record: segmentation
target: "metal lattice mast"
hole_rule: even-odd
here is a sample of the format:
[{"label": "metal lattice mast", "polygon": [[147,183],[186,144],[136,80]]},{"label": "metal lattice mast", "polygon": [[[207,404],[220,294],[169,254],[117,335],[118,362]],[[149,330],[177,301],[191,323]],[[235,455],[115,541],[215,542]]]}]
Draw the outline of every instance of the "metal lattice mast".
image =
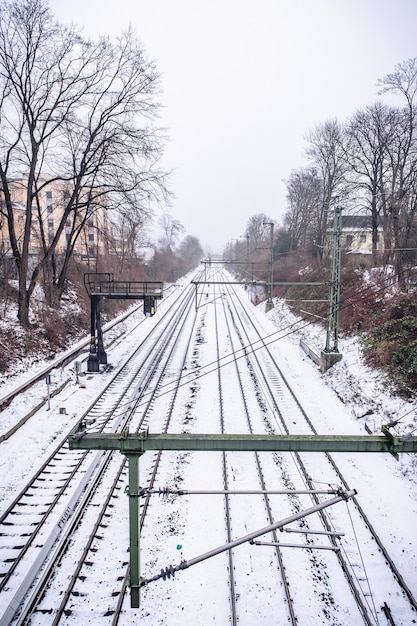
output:
[{"label": "metal lattice mast", "polygon": [[273,308],[272,292],[273,290],[273,251],[274,229],[274,222],[263,222],[263,225],[270,225],[270,245],[269,252],[270,250],[269,267],[268,294],[267,299],[266,308],[267,312]]},{"label": "metal lattice mast", "polygon": [[325,352],[333,352],[338,353],[339,312],[340,302],[340,285],[341,263],[341,243],[342,221],[342,211],[341,207],[336,207],[334,211],[333,241],[332,252],[331,277],[329,295],[329,305],[327,325],[326,341]]}]

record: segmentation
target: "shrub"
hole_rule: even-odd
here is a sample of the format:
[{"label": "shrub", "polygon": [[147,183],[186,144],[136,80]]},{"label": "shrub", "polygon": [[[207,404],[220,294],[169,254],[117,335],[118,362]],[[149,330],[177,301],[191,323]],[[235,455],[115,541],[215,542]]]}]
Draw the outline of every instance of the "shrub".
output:
[{"label": "shrub", "polygon": [[362,339],[362,348],[367,361],[372,365],[381,368],[387,372],[397,391],[403,395],[408,396],[414,395],[417,391],[417,309],[414,296],[402,295],[393,300],[387,307],[385,320],[368,332]]}]

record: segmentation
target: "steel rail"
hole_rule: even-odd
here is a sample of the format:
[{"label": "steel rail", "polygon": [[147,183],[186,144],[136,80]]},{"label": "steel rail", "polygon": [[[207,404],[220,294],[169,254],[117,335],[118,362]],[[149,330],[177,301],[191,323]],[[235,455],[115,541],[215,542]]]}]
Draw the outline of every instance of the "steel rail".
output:
[{"label": "steel rail", "polygon": [[[156,481],[158,470],[160,466],[162,458],[162,451],[158,451],[153,463],[151,474],[149,479],[148,486],[144,491],[144,500],[141,505],[141,511],[139,523],[140,533],[146,523],[146,516],[150,502],[150,498]],[[177,399],[178,392],[183,383],[182,379],[184,370],[187,360],[192,338],[192,334],[190,333],[184,353],[180,374],[176,381],[176,385],[173,391],[170,400],[170,404],[166,416],[165,424],[163,428],[163,432],[168,432]],[[128,565],[123,579],[112,621],[112,626],[117,626],[121,614],[130,576],[130,565]],[[187,315],[183,314],[180,325],[176,325],[179,339],[184,329],[187,321]],[[156,385],[154,394],[147,399],[147,407],[150,407],[160,385]],[[190,290],[190,297],[186,302],[187,309],[190,313],[193,295]],[[136,432],[140,431],[147,416],[136,426]],[[176,347],[175,343],[169,352],[168,359],[170,359]],[[196,315],[194,314],[193,328],[195,327],[196,319]],[[162,383],[162,374],[160,378],[160,383]]]},{"label": "steel rail", "polygon": [[[42,564],[43,570],[41,576],[37,578],[36,583],[25,600],[20,613],[16,622],[16,626],[22,626],[28,622],[37,609],[52,578],[56,566],[61,560],[69,546],[85,511],[94,495],[97,489],[97,485],[107,470],[113,453],[107,452],[97,475],[92,480],[88,482],[76,509],[65,532],[56,545],[51,547]],[[90,549],[98,528],[107,510],[108,504],[113,494],[120,476],[118,475],[99,512],[97,521],[84,547],[84,561]],[[66,603],[81,571],[81,560],[73,573],[63,597]],[[63,600],[51,624],[58,624],[59,619],[63,614],[61,608]],[[49,561],[45,567],[45,560]]]},{"label": "steel rail", "polygon": [[[74,514],[72,510],[73,504],[66,506],[65,521],[59,522],[59,531],[52,530],[50,535],[51,539],[44,541],[44,546],[34,564],[26,575],[18,593],[13,597],[22,599],[34,581],[41,564],[46,558],[57,536],[64,536],[64,527],[68,526],[68,519]],[[14,559],[9,571],[4,574],[0,585],[4,587],[22,559],[28,548],[34,541],[42,527],[41,523],[34,533],[30,535],[26,543],[21,550],[20,556]],[[68,453],[67,436],[56,448],[35,476],[39,478],[48,466],[61,455],[63,450]],[[7,518],[19,504],[24,496],[34,483],[34,478],[25,487],[19,495],[8,508],[2,516],[1,521],[5,526]],[[120,376],[124,375],[125,367],[121,366],[116,372],[99,396],[99,401],[109,392],[114,384],[118,385]],[[7,623],[11,612],[15,611],[20,603],[16,599],[11,601],[6,609],[6,617],[0,618],[0,624]],[[94,455],[95,461],[92,466],[92,470],[85,473],[84,478],[87,482],[91,480],[94,469],[101,460],[102,454]],[[100,425],[100,431],[104,428],[114,414],[120,402],[113,402],[112,409],[107,412],[107,420]],[[59,494],[66,492],[76,473],[72,472],[60,489]],[[83,416],[81,421],[85,422],[90,414],[95,408],[97,404],[93,403]],[[172,311],[168,311],[165,317],[172,325]],[[149,351],[149,357],[154,355],[154,343],[153,341]],[[132,367],[132,353],[127,360],[130,370]],[[138,355],[144,341],[135,350],[133,354]],[[54,508],[52,503],[47,512],[52,513]],[[43,523],[47,520],[48,516],[44,515],[41,519]],[[129,377],[128,386],[132,385],[132,377]],[[84,490],[85,482],[81,482],[81,491]],[[86,455],[81,455],[81,460],[87,459]],[[76,496],[74,504],[77,500],[79,496]],[[59,500],[55,499],[55,503]]]},{"label": "steel rail", "polygon": [[[245,307],[242,306],[242,310],[251,327],[252,327],[257,338],[263,345],[269,358],[271,359],[280,377],[302,415],[307,422],[310,428],[313,428],[312,423],[298,399],[290,384],[275,360],[269,348],[264,341],[252,319],[248,314]],[[347,563],[344,559],[341,551],[337,551],[336,554],[342,569],[347,580],[359,609],[367,626],[373,626],[373,618],[369,615],[368,608],[362,598],[362,594],[355,584],[354,578],[351,574]],[[257,366],[258,375],[262,377],[264,384],[268,390],[276,412],[279,416],[281,424],[286,435],[290,435],[290,430],[287,424],[283,411],[278,404],[271,388],[270,382],[259,360],[257,352],[249,351],[252,360]],[[298,451],[293,452],[295,458],[304,478],[306,484],[313,490],[313,485],[312,480]],[[326,531],[331,531],[331,526],[325,512],[321,510],[320,515]],[[337,547],[336,539],[330,535],[330,539],[334,547]],[[319,498],[313,494],[312,499],[317,505],[319,502]],[[252,343],[248,334],[246,334],[247,342]],[[240,300],[232,286],[233,292],[239,302]],[[347,490],[350,490],[345,481],[344,485]],[[234,298],[233,303],[236,309],[236,302]]]},{"label": "steel rail", "polygon": [[[232,550],[228,550],[227,554],[230,585],[231,620],[232,626],[237,626],[238,622],[237,605],[235,589],[236,584],[234,563],[233,560],[234,556]],[[217,381],[219,401],[219,411],[220,431],[223,435],[225,432],[224,407],[224,402],[222,382],[221,368],[217,368]],[[232,540],[231,528],[230,499],[226,492],[224,499],[227,541],[229,545]],[[222,472],[224,488],[227,493],[229,485],[227,468],[228,470],[227,456],[225,450],[222,453]],[[216,330],[216,343],[217,359],[220,363],[220,357],[219,334]],[[215,308],[215,320],[216,328],[218,327],[217,312],[217,308]]]},{"label": "steel rail", "polygon": [[[352,500],[354,504],[389,566],[394,576],[407,597],[413,609],[417,609],[417,602],[413,594],[396,566],[387,549],[376,532],[373,526],[357,498],[353,495]],[[242,307],[249,324],[251,325],[259,341],[263,344],[264,350],[268,355],[276,370],[279,374],[286,387],[299,407],[309,427],[314,435],[318,434],[312,422],[299,401],[269,348],[268,343],[263,340],[257,328],[245,307]],[[344,560],[341,551],[337,555],[343,570],[351,586],[353,594],[359,602],[358,606],[361,606],[365,621],[369,626],[373,626],[373,618],[368,616],[368,611],[361,597],[361,593],[356,587],[353,576],[351,575],[349,566]],[[349,490],[349,485],[329,452],[324,452],[325,455],[341,483],[346,490]],[[275,405],[275,409],[280,418],[281,424],[286,434],[290,433],[281,411],[275,400],[271,388],[270,391],[271,398]],[[298,452],[294,452],[295,457],[302,468],[308,485],[313,488],[311,479]],[[266,385],[270,388],[269,382],[260,363],[256,352],[251,350],[251,354],[258,363],[258,370],[263,377],[265,386]],[[324,513],[322,517],[327,530],[331,530],[330,525]],[[318,503],[318,499],[313,495],[313,499]]]},{"label": "steel rail", "polygon": [[[121,429],[125,429],[127,423],[132,424],[132,416],[141,402],[144,394],[147,394],[146,406],[139,421],[136,426],[136,431],[142,428],[149,419],[149,414],[152,410],[154,400],[158,393],[158,389],[164,377],[175,349],[185,321],[184,311],[185,307],[189,307],[191,300],[187,299],[169,324],[169,334],[159,335],[159,343],[162,349],[154,348],[155,355],[151,360],[150,371],[147,371],[146,381],[142,380],[136,387],[131,395],[129,412]],[[89,553],[96,534],[96,530],[100,525],[104,516],[108,514],[108,507],[111,501],[111,496],[117,484],[118,479],[122,474],[127,465],[127,460],[125,457],[121,462],[114,483],[95,524],[94,530],[90,535],[82,555],[72,576],[62,600],[57,610],[53,625],[58,624],[61,617],[65,612],[67,605]],[[130,571],[128,566],[122,578],[122,583],[119,591],[114,609],[107,613],[113,614],[112,623],[117,624],[121,612]],[[160,462],[161,454],[160,452],[154,461],[152,477],[149,484],[153,486]],[[149,499],[146,499],[142,506],[140,525],[143,526]],[[172,406],[175,400],[171,399],[171,408],[168,412],[165,425],[163,431],[168,430],[172,412]],[[157,374],[157,380],[150,393],[148,389],[150,381]],[[123,403],[123,395],[118,402]],[[175,335],[175,341],[171,340]],[[80,516],[81,521],[84,512]]]},{"label": "steel rail", "polygon": [[[254,453],[255,461],[258,478],[260,483],[268,518],[275,544],[275,553],[277,557],[283,587],[288,608],[289,618],[293,626],[297,626],[298,620],[294,609],[294,605],[290,589],[290,584],[287,573],[281,548],[278,544],[278,537],[276,533],[276,529],[272,527],[274,520],[270,502],[268,496],[258,451]],[[241,373],[239,368],[240,360],[235,359],[234,364],[244,408],[247,427],[250,435],[253,435],[253,429],[244,386]],[[223,307],[229,336],[233,353],[237,353],[233,341],[233,335],[231,327],[233,325],[234,329],[234,333],[238,338],[241,349],[244,343],[236,320],[230,310],[228,315],[226,309],[226,304],[223,300]],[[247,362],[250,358],[246,356]],[[231,318],[231,322],[229,324],[229,318]]]},{"label": "steel rail", "polygon": [[[108,424],[109,420],[114,414],[119,404],[117,400],[119,392],[117,391],[121,383],[121,379],[127,375],[125,372],[126,367],[123,365],[115,371],[107,384],[90,406],[84,413],[80,420],[82,423],[86,422],[93,412],[97,410],[99,403],[105,401],[109,396],[111,397],[112,407],[106,407],[106,422],[101,425],[100,432]],[[45,472],[48,466],[59,462],[63,450],[67,450],[68,446],[68,436],[66,435],[58,444],[46,460],[26,484],[7,508],[0,516],[0,525],[5,524],[7,518],[17,506],[29,489],[34,488],[35,483]],[[132,364],[133,357],[138,355],[144,344],[142,341],[129,356],[128,362]],[[61,488],[60,494],[67,488],[72,478],[71,474]],[[134,371],[128,383],[130,387],[135,376],[137,376],[137,371]],[[0,590],[8,579],[7,573],[0,583]],[[149,354],[153,354],[153,344],[149,350]],[[84,453],[79,461],[81,462],[86,458]],[[32,533],[34,539],[37,533]],[[112,390],[116,388],[116,395]],[[103,413],[103,408],[100,412]]]},{"label": "steel rail", "polygon": [[[89,346],[91,339],[89,336],[80,340],[49,363],[34,374],[29,374],[21,384],[14,386],[12,390],[4,395],[0,396],[0,410],[2,410],[11,403],[14,399],[53,372],[53,370],[59,367],[63,367],[73,360],[79,355],[83,354],[84,350]],[[132,315],[136,313],[143,305],[141,304],[136,306],[132,307],[104,325],[103,332],[105,334],[125,321]],[[168,293],[168,297],[175,292],[174,285],[170,285],[165,289],[164,298],[166,302]],[[126,334],[124,330],[118,337],[112,339],[106,344],[106,348],[111,346]],[[128,331],[130,335],[139,325],[144,322],[146,317]],[[35,409],[39,410],[44,404],[43,402]],[[87,354],[83,360],[86,361],[88,357]],[[33,417],[28,415],[27,418]]]},{"label": "steel rail", "polygon": [[[147,396],[147,400],[148,404],[147,405],[149,409],[149,413],[151,410],[153,400],[151,400],[151,398]],[[142,389],[142,383],[138,383],[137,386],[141,387],[141,391]],[[180,385],[180,381],[178,381],[177,389],[178,389]],[[156,476],[156,472],[154,472],[154,477]],[[156,393],[157,386],[155,387],[155,391]],[[120,594],[119,599],[122,595],[124,594]],[[310,491],[315,491],[313,490],[312,490]],[[231,553],[231,550],[230,551]]]}]

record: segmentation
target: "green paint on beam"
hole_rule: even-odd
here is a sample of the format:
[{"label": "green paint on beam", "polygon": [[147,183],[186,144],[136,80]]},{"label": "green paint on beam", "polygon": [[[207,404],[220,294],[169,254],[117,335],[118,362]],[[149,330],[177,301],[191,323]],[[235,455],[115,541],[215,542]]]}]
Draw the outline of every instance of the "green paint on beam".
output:
[{"label": "green paint on beam", "polygon": [[389,437],[385,436],[303,435],[255,435],[189,434],[153,434],[146,432],[139,433],[75,433],[69,436],[69,449],[112,450],[117,450],[126,454],[132,453],[141,454],[149,450],[228,451],[335,452],[381,452],[394,454],[417,452],[417,437],[411,437],[404,441],[393,435]]}]

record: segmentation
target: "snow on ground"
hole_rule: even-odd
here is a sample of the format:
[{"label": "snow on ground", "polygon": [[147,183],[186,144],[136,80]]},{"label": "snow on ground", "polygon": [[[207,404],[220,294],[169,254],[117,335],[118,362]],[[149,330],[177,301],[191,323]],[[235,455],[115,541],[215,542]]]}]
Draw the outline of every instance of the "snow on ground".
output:
[{"label": "snow on ground", "polygon": [[[320,433],[364,435],[368,433],[381,435],[381,426],[394,421],[399,423],[390,430],[397,435],[417,434],[417,402],[405,400],[392,393],[385,377],[366,366],[361,355],[357,338],[339,338],[339,349],[343,356],[342,360],[323,375],[298,346],[301,337],[319,353],[325,342],[324,330],[317,326],[307,325],[298,333],[291,334],[279,343],[286,362],[288,375],[294,385],[298,382],[301,392],[304,386],[308,399],[308,412]],[[375,525],[380,535],[388,544],[395,543],[395,536],[401,539],[407,538],[404,547],[404,567],[408,568],[414,559],[410,560],[410,552],[414,554],[417,547],[416,535],[417,511],[417,459],[415,454],[400,454],[398,461],[389,455],[358,454],[358,455],[337,455],[336,462],[348,475],[360,476],[360,483],[351,484],[358,492],[358,498],[364,509],[376,517]],[[286,328],[295,321],[283,303],[276,303],[275,309],[266,315],[276,328]],[[411,572],[412,588],[417,592],[417,569],[413,564]],[[300,358],[295,360],[290,345]],[[325,421],[320,422],[320,416],[323,412]]]},{"label": "snow on ground", "polygon": [[[262,304],[253,313],[287,378],[299,390],[301,401],[320,433],[345,434],[366,434],[365,426],[380,435],[380,425],[404,416],[395,432],[406,433],[415,426],[415,403],[407,402],[390,394],[382,376],[377,375],[363,364],[356,341],[341,338],[340,346],[344,359],[323,376],[301,349],[299,343],[301,335],[318,353],[325,343],[324,330],[309,325],[299,332],[292,332],[295,319],[284,305],[276,301],[274,310],[265,315]],[[417,585],[417,568],[414,559],[409,557],[416,551],[417,487],[412,455],[402,455],[398,462],[390,455],[347,455],[337,455],[338,464],[343,466],[349,485],[358,490],[358,499],[372,519],[378,533],[392,550],[392,554],[413,590]],[[167,582],[143,588],[143,607],[137,618],[145,625],[182,623],[181,609],[188,623],[222,623],[222,603],[213,591],[217,587],[212,579],[212,569],[209,560]],[[144,532],[143,575],[147,576],[170,564],[177,565],[180,557],[175,555],[176,545],[180,544],[186,560],[223,543],[212,526],[205,530],[205,514],[197,508],[177,502],[173,508],[165,504],[165,513],[161,513],[158,527],[163,529],[159,544]],[[258,599],[256,586],[265,584],[268,576],[251,577],[249,586],[240,596],[241,621],[244,625],[282,623],[274,592],[268,593],[262,588]],[[329,575],[328,593],[337,601],[330,611],[335,621],[328,621],[314,603],[313,597],[304,593],[304,602],[296,606],[301,625],[309,625],[313,614],[315,624],[354,624],[355,609],[349,612],[349,599],[341,589],[335,589]],[[210,488],[210,478],[216,466],[211,453],[199,453],[200,468],[194,464],[182,486],[191,488],[192,481],[201,488]],[[197,411],[199,418],[202,413],[209,424],[206,429],[196,427],[195,432],[208,431],[213,427],[209,389],[204,376],[200,382],[206,396],[206,407]],[[164,516],[172,514],[185,521],[182,533],[170,535],[169,522],[163,524]],[[204,351],[212,351],[207,361],[212,362],[215,357],[213,336],[204,345]],[[379,592],[390,602],[390,586],[381,580]],[[304,587],[302,576],[297,590],[302,596]],[[248,511],[242,507],[242,519],[249,519]],[[291,558],[293,562],[302,563],[298,553]],[[154,551],[150,553],[145,552],[149,540]],[[248,522],[247,532],[257,527]],[[398,623],[409,626],[407,617]],[[319,582],[325,594],[325,580]],[[205,614],[205,620],[198,621],[199,614]],[[349,534],[353,529],[343,526]]]},{"label": "snow on ground", "polygon": [[[352,418],[349,422],[343,421],[342,430],[338,429],[338,434],[350,434],[343,432],[343,428],[351,428],[353,424],[357,434],[381,434],[381,426],[393,421],[399,422],[390,430],[397,435],[415,434],[417,430],[417,401],[404,399],[396,395],[391,389],[385,376],[366,365],[360,351],[358,337],[340,337],[338,342],[343,358],[324,374],[320,374],[318,368],[303,352],[299,344],[302,338],[318,355],[325,345],[325,332],[322,327],[306,322],[297,323],[297,319],[282,301],[277,301],[273,310],[263,316],[282,332],[277,334],[280,350],[283,354],[292,380],[300,380],[301,386],[312,386],[316,389],[320,389],[320,400],[322,393],[333,400],[337,398],[344,406]],[[407,467],[414,467],[414,455],[402,455],[398,464],[402,472],[408,473]],[[301,364],[298,360],[294,366],[293,357],[296,352],[300,358]],[[268,336],[268,327],[264,331]]]},{"label": "snow on ground", "polygon": [[[308,413],[318,418],[318,432],[340,434],[366,434],[365,428],[379,435],[381,425],[395,419],[400,423],[392,430],[397,434],[406,434],[417,429],[416,402],[406,401],[392,394],[383,377],[364,365],[356,339],[341,337],[339,347],[344,359],[323,375],[299,347],[300,337],[319,353],[325,342],[323,329],[313,325],[302,324],[301,330],[293,333],[295,319],[284,304],[277,301],[273,310],[265,315],[263,303],[253,310],[268,342],[274,342],[278,358],[292,384],[298,388],[308,404]],[[82,376],[82,387],[77,379],[72,365],[55,371],[52,376],[54,387],[69,381],[57,399],[52,398],[50,411],[46,404],[37,414],[35,419],[29,420],[13,438],[7,439],[0,444],[0,470],[2,477],[0,488],[0,506],[3,511],[15,494],[24,484],[40,458],[45,457],[55,444],[57,439],[63,438],[98,392],[98,386],[104,386],[110,374]],[[417,586],[416,566],[410,556],[415,554],[417,543],[415,530],[417,522],[417,484],[415,455],[401,455],[398,462],[388,455],[362,455],[343,461],[348,472],[355,470],[355,477],[361,475],[361,484],[351,484],[357,490],[366,510],[373,511],[374,521],[383,538],[394,545],[397,540],[403,551],[409,551],[404,557],[404,563],[413,579],[415,593]],[[0,435],[5,433],[45,396],[45,382],[40,383],[0,413]],[[112,362],[115,366],[129,347],[123,343],[114,345],[111,355]],[[174,581],[186,593],[193,593],[189,586],[193,581],[193,576]],[[196,578],[196,596],[203,602],[205,594],[202,581]],[[172,551],[183,541],[182,537],[172,536]],[[148,597],[161,598],[156,588],[152,587]],[[134,322],[143,315],[140,307]],[[218,615],[222,615],[221,602],[216,610]],[[13,384],[19,384],[19,377],[14,377]],[[205,576],[210,580],[209,567]],[[194,552],[184,558],[195,556]],[[170,625],[176,623],[177,615]]]}]

